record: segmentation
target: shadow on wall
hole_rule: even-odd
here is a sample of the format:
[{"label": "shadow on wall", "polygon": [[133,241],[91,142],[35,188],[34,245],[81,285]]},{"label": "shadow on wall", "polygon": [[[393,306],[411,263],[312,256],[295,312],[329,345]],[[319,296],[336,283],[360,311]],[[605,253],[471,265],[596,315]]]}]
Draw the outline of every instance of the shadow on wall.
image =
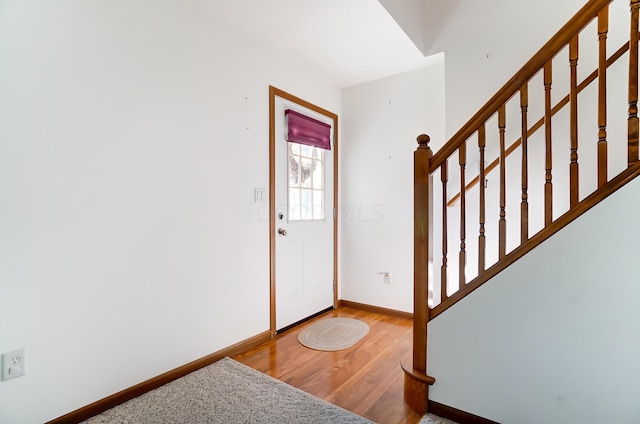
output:
[{"label": "shadow on wall", "polygon": [[462,0],[451,0],[447,1],[435,0],[379,0],[380,3],[419,50],[425,57],[439,52],[430,51],[430,47],[432,46],[442,27],[444,22],[457,10]]},{"label": "shadow on wall", "polygon": [[426,0],[426,4],[424,12],[423,25],[424,30],[423,37],[423,52],[426,56],[441,53],[441,51],[433,51],[433,46],[435,46],[441,31],[445,24],[456,12],[462,5],[462,0],[450,0],[446,1],[434,0]]}]

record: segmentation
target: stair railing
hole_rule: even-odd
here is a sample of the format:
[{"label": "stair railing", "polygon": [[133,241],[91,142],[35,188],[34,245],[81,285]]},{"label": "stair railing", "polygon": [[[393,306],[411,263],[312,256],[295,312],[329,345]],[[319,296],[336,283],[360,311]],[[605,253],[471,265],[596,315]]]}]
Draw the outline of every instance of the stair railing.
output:
[{"label": "stair railing", "polygon": [[[414,324],[412,365],[403,364],[405,375],[405,401],[419,413],[427,412],[429,386],[436,380],[427,374],[427,326],[429,321],[442,313],[596,204],[640,174],[638,100],[638,51],[640,0],[630,0],[630,40],[611,56],[607,57],[607,36],[609,28],[609,7],[612,0],[591,0],[553,37],[434,155],[430,148],[428,135],[418,136],[419,146],[414,155]],[[627,168],[614,178],[609,178],[608,160],[609,144],[607,137],[607,69],[628,52],[629,59],[627,137]],[[578,94],[597,80],[597,156],[596,161],[597,189],[587,197],[580,199],[578,148]],[[568,107],[569,138],[568,173],[569,208],[567,212],[554,218],[554,180],[552,130],[552,117]],[[530,234],[529,174],[530,166],[538,165],[529,161],[529,141],[533,134],[544,127],[544,175],[543,228],[534,235]],[[507,156],[517,151],[521,153],[518,185],[520,209],[519,246],[507,251]],[[488,173],[495,169],[499,171],[499,181],[497,237],[497,260],[491,265],[487,264],[486,208],[487,198],[485,183]],[[578,84],[579,41],[580,33],[597,18],[597,41],[598,69]],[[477,276],[467,282],[467,223],[468,219],[467,192],[478,185],[477,202],[478,225],[477,240]],[[552,105],[553,61],[564,50],[568,50],[569,78],[569,94],[556,104]],[[529,92],[532,79],[542,73],[544,96],[544,116],[529,127]],[[518,140],[507,147],[507,103],[513,99],[519,100],[520,127]],[[450,220],[459,225],[459,246],[455,281],[449,281]],[[439,290],[433,288],[434,225],[440,228],[442,258],[439,268]],[[477,176],[466,183],[468,157],[471,141],[477,141]],[[448,199],[449,163],[457,161],[460,185],[455,196]],[[437,204],[441,205],[440,222],[434,222],[434,178],[438,178],[442,186]],[[485,167],[487,151],[497,151],[497,159]],[[449,220],[448,209],[455,203],[460,215]],[[439,291],[439,299],[431,299],[431,294]],[[434,300],[439,303],[431,309],[430,303]]]}]

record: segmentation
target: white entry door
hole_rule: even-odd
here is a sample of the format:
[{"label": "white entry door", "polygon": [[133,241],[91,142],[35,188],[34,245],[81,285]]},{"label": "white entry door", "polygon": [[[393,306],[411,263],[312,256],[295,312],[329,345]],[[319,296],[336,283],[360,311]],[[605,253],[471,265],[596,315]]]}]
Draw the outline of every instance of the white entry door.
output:
[{"label": "white entry door", "polygon": [[333,123],[331,119],[283,98],[275,97],[275,213],[276,267],[275,272],[276,330],[280,330],[332,306],[334,301],[334,242],[333,237],[334,210],[333,151],[286,141],[285,110],[290,109],[329,124]]}]

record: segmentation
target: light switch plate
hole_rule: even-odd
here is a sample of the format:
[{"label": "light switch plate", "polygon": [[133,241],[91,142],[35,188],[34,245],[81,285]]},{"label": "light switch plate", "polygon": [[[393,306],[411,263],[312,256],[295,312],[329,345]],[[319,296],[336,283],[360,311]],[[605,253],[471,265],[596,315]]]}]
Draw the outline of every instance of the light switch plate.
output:
[{"label": "light switch plate", "polygon": [[254,202],[257,203],[262,203],[266,201],[266,189],[264,188],[256,188],[258,187],[254,188]]}]

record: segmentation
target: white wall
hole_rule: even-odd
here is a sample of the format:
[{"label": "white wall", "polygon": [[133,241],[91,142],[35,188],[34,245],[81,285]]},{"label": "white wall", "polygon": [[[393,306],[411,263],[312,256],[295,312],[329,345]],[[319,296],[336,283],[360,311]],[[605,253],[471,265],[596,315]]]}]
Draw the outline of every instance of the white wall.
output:
[{"label": "white wall", "polygon": [[426,51],[425,44],[425,27],[424,23],[425,9],[426,4],[424,0],[378,0],[382,5],[393,18],[423,55]]},{"label": "white wall", "polygon": [[[428,133],[435,140],[442,139],[444,132],[444,79],[443,56],[435,57],[433,64],[418,70],[345,89],[342,93],[342,163],[341,167],[342,201],[340,209],[341,227],[341,298],[352,301],[403,311],[413,312],[413,152],[417,148],[416,137],[422,133]],[[380,272],[391,272],[391,285],[384,284]]]},{"label": "white wall", "polygon": [[[447,95],[446,114],[447,118],[446,129],[448,139],[481,108],[498,89],[502,87],[543,45],[554,34],[585,4],[587,0],[540,0],[535,3],[535,8],[528,0],[490,0],[484,1],[462,0],[451,3],[429,0],[425,15],[427,55],[446,51],[446,85]],[[438,28],[436,33],[429,28]]]},{"label": "white wall", "polygon": [[0,423],[41,423],[269,329],[268,223],[262,205],[253,203],[253,187],[268,187],[268,88],[271,84],[339,114],[341,91],[222,27],[188,3],[145,0],[89,2],[73,0],[55,2],[15,0],[0,4],[0,276],[0,352],[27,347],[27,376],[0,383]]},{"label": "white wall", "polygon": [[429,374],[437,379],[430,391],[430,399],[502,423],[538,423],[542,422],[575,423],[589,422],[634,423],[640,419],[638,396],[640,392],[640,341],[636,335],[640,312],[637,307],[640,291],[637,276],[640,272],[636,246],[640,233],[637,223],[637,211],[640,206],[640,181],[636,180],[610,197],[448,311],[430,322],[428,337]]}]

